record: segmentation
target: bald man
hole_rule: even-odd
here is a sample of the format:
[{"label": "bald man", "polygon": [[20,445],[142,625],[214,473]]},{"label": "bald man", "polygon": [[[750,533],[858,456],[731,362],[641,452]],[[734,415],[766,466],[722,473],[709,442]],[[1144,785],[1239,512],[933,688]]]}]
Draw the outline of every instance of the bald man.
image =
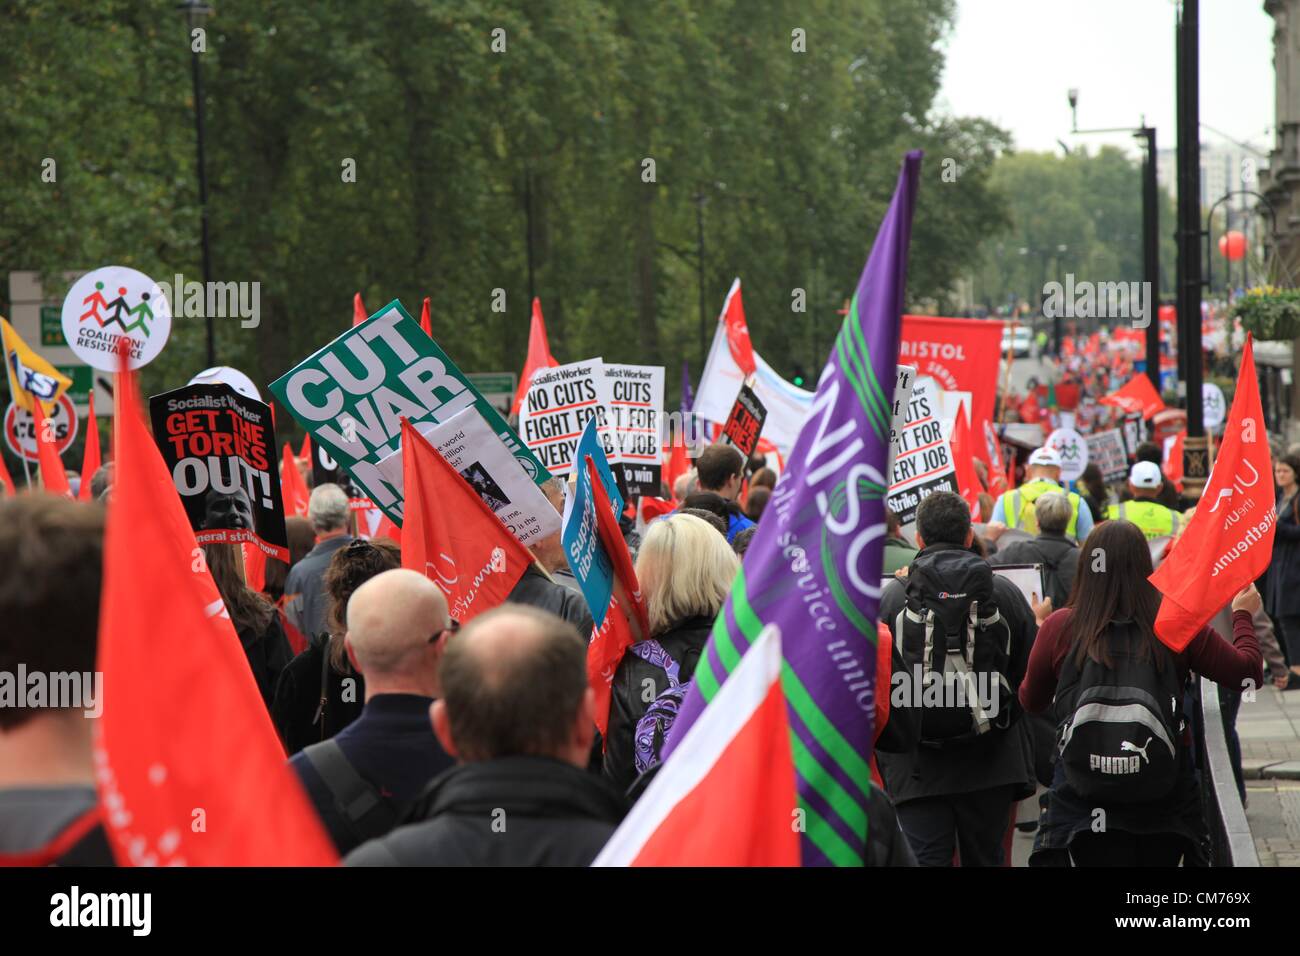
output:
[{"label": "bald man", "polygon": [[448,646],[441,668],[444,696],[432,705],[430,716],[438,738],[461,765],[437,778],[410,813],[411,823],[357,849],[344,861],[351,866],[586,866],[594,859],[626,811],[625,798],[601,777],[585,770],[594,735],[594,695],[586,676],[586,640],[559,617],[529,607],[507,604],[476,617]]},{"label": "bald man", "polygon": [[345,648],[352,665],[364,677],[365,703],[361,715],[333,738],[307,747],[291,759],[340,854],[390,831],[432,778],[454,764],[431,730],[428,710],[440,694],[439,665],[456,624],[450,619],[443,592],[423,575],[399,568],[375,576],[355,591],[347,607]]}]

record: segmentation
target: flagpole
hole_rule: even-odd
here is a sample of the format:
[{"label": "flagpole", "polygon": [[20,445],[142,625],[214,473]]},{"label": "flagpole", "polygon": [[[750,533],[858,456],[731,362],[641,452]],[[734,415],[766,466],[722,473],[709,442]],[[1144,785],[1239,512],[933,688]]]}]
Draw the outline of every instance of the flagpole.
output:
[{"label": "flagpole", "polygon": [[[11,401],[16,405],[16,389],[13,379],[9,357],[10,351],[7,337],[4,342],[4,361],[7,381],[11,396]],[[26,456],[22,451],[21,441],[19,444],[19,457],[22,462],[27,490],[31,491],[32,481],[30,470],[30,464]],[[39,401],[33,394],[33,401]]]}]

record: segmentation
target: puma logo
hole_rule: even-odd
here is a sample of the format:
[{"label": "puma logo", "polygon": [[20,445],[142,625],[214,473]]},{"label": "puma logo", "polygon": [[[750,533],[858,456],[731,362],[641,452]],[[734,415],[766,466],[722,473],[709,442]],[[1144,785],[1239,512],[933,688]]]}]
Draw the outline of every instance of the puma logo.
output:
[{"label": "puma logo", "polygon": [[1138,747],[1137,745],[1127,741],[1123,741],[1120,747],[1121,751],[1137,753],[1141,755],[1141,759],[1149,763],[1149,758],[1145,752],[1154,738],[1150,736],[1147,741],[1142,747]]}]

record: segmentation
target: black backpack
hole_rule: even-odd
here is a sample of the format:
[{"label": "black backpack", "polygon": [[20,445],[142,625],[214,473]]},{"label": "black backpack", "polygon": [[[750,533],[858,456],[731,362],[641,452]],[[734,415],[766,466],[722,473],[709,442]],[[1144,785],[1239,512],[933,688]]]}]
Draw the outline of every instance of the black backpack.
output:
[{"label": "black backpack", "polygon": [[907,602],[894,621],[894,638],[914,684],[919,675],[920,687],[913,687],[912,704],[921,696],[921,743],[937,746],[969,740],[1011,725],[1014,694],[1006,675],[1010,669],[1012,634],[993,597],[993,571],[984,559],[967,551],[952,549],[919,555],[910,567],[906,585]]},{"label": "black backpack", "polygon": [[1144,661],[1137,658],[1137,642],[1144,639],[1130,628],[1113,627],[1108,637],[1114,667],[1108,668],[1089,657],[1080,668],[1075,662],[1076,646],[1071,648],[1061,666],[1055,704],[1059,721],[1058,751],[1067,784],[1081,797],[1101,803],[1124,804],[1153,802],[1169,795],[1178,779],[1185,722],[1182,703],[1183,690],[1173,656],[1160,644],[1152,652],[1164,658],[1160,668],[1151,656]]}]

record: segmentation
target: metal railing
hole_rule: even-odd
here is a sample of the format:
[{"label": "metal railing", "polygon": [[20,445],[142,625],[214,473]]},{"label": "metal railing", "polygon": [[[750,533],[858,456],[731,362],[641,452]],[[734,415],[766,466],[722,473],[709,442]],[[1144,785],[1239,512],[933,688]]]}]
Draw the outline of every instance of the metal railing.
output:
[{"label": "metal railing", "polygon": [[1217,683],[1199,675],[1196,684],[1200,733],[1196,734],[1202,801],[1211,839],[1211,865],[1218,867],[1259,867],[1260,862],[1238,790],[1224,730]]}]

